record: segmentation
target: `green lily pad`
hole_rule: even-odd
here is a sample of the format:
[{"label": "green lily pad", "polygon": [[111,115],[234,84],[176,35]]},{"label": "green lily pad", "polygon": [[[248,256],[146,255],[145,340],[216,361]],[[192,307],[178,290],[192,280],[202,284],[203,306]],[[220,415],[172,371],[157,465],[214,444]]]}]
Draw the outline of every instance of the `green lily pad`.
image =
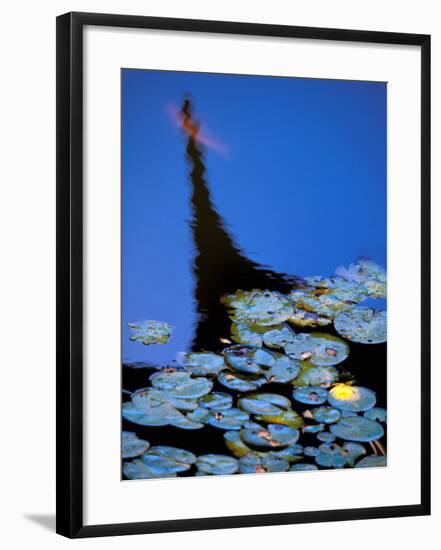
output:
[{"label": "green lily pad", "polygon": [[204,376],[212,374],[217,374],[221,369],[225,368],[224,358],[220,355],[214,353],[204,352],[193,352],[191,353],[183,353],[178,355],[178,361],[187,371],[196,376]]},{"label": "green lily pad", "polygon": [[315,471],[319,469],[316,465],[307,463],[297,463],[293,465],[292,465],[290,469],[290,471]]},{"label": "green lily pad", "polygon": [[384,408],[376,407],[371,408],[371,409],[366,411],[363,416],[368,419],[380,422],[386,422],[387,418],[387,412]]},{"label": "green lily pad", "polygon": [[296,443],[300,435],[299,431],[297,429],[278,424],[269,424],[267,429],[262,426],[255,426],[247,428],[243,428],[240,433],[243,442],[248,446],[252,448],[263,449],[272,449],[280,447],[284,447],[292,445]]},{"label": "green lily pad", "polygon": [[316,366],[308,361],[301,361],[301,369],[299,374],[293,383],[296,387],[313,386],[311,387],[322,386],[328,387],[338,380],[339,374],[336,368],[332,366]]},{"label": "green lily pad", "polygon": [[319,424],[315,424],[307,425],[302,428],[303,433],[309,433],[316,434],[321,432],[325,430],[325,425],[321,423]]},{"label": "green lily pad", "polygon": [[275,456],[283,459],[289,462],[293,462],[298,461],[303,454],[304,449],[302,445],[297,443],[295,444],[280,450],[274,451],[269,451],[267,454],[270,456]]},{"label": "green lily pad", "polygon": [[290,409],[288,410],[282,410],[276,414],[266,414],[256,415],[255,417],[257,421],[275,424],[279,424],[293,428],[299,428],[303,426],[303,420],[301,416],[296,412]]},{"label": "green lily pad", "polygon": [[243,410],[251,414],[279,414],[282,410],[290,408],[291,404],[289,400],[285,397],[277,394],[265,393],[259,393],[255,394],[251,394],[238,400],[238,406]]},{"label": "green lily pad", "polygon": [[293,313],[293,307],[291,302],[287,297],[280,293],[275,291],[261,290],[255,289],[250,291],[238,290],[235,294],[223,296],[220,301],[229,308],[229,313],[232,320],[239,323],[243,323],[250,326],[270,326],[282,323],[288,319]]},{"label": "green lily pad", "polygon": [[245,324],[241,323],[232,323],[231,330],[231,336],[232,340],[238,343],[250,345],[256,347],[262,347],[263,341],[263,335],[268,329],[267,327],[263,327],[253,326],[253,328]]},{"label": "green lily pad", "polygon": [[340,419],[341,415],[340,411],[332,407],[323,406],[316,408],[312,411],[313,419],[320,423],[331,424],[336,422]]},{"label": "green lily pad", "polygon": [[347,281],[351,281],[357,283],[363,287],[367,295],[372,298],[386,298],[387,294],[387,277],[386,272],[383,267],[370,260],[361,260],[356,264],[352,264],[347,268],[341,266],[336,269],[336,273]]},{"label": "green lily pad", "polygon": [[163,473],[170,474],[183,472],[189,470],[191,465],[190,463],[176,460],[168,455],[169,456],[148,451],[148,452],[143,455],[142,460],[145,465],[149,468],[156,474],[160,475]]},{"label": "green lily pad", "polygon": [[147,426],[164,426],[180,419],[185,418],[183,414],[166,401],[151,396],[150,392],[144,390],[138,392],[132,396],[132,402],[127,402],[122,405],[122,414],[124,418],[134,423]]},{"label": "green lily pad", "polygon": [[326,402],[328,395],[328,390],[324,388],[311,386],[307,386],[298,388],[293,391],[293,398],[297,401],[301,403],[310,405],[312,404],[316,405],[320,405]]},{"label": "green lily pad", "polygon": [[345,440],[361,442],[367,442],[379,439],[385,434],[381,424],[363,417],[355,416],[356,417],[343,418],[336,424],[330,425],[330,431],[338,437]]},{"label": "green lily pad", "polygon": [[199,471],[205,474],[214,475],[228,475],[236,473],[239,468],[238,460],[229,456],[218,454],[208,454],[197,457],[196,465]]},{"label": "green lily pad", "polygon": [[253,374],[261,374],[263,369],[269,368],[275,363],[275,359],[272,353],[260,348],[241,345],[236,345],[224,350],[225,363],[232,369],[236,371]]},{"label": "green lily pad", "polygon": [[235,408],[225,409],[227,410],[217,411],[211,411],[206,422],[210,425],[214,427],[226,430],[239,430],[243,425],[243,424],[249,420],[249,415],[245,412],[239,409]]},{"label": "green lily pad", "polygon": [[231,370],[222,370],[217,377],[219,383],[228,388],[240,392],[256,391],[260,387],[267,382],[265,376],[235,372]]},{"label": "green lily pad", "polygon": [[159,464],[154,465],[150,464],[146,464],[143,460],[137,459],[130,462],[125,462],[123,465],[123,474],[129,479],[134,480],[158,478],[171,477],[176,477],[176,471],[169,471],[167,460],[163,462],[163,467],[161,468]]},{"label": "green lily pad", "polygon": [[210,415],[210,410],[201,406],[194,410],[186,414],[188,420],[192,422],[199,423],[206,423]]},{"label": "green lily pad", "polygon": [[321,444],[318,449],[319,451],[315,458],[316,463],[322,467],[337,468],[348,466],[352,467],[357,459],[367,453],[365,449],[361,444],[349,442],[343,444],[343,446],[330,442]]},{"label": "green lily pad", "polygon": [[355,468],[360,468],[381,467],[386,467],[387,465],[387,457],[385,456],[379,456],[372,455],[362,458],[355,466]]},{"label": "green lily pad", "polygon": [[172,333],[172,326],[168,323],[150,320],[128,323],[128,327],[135,333],[130,338],[131,341],[138,341],[145,345],[158,344],[163,344],[167,343]]},{"label": "green lily pad", "polygon": [[349,340],[354,342],[368,344],[376,344],[385,342],[387,339],[387,311],[379,311],[372,308],[355,308],[349,311],[339,314],[334,321],[334,325],[336,330],[340,335]]},{"label": "green lily pad", "polygon": [[232,396],[229,394],[221,392],[213,392],[201,398],[199,402],[200,406],[207,409],[214,410],[218,411],[228,409],[232,407],[233,401]]},{"label": "green lily pad", "polygon": [[238,431],[228,431],[224,433],[225,444],[230,451],[231,451],[234,456],[239,458],[244,456],[251,452],[250,448],[244,444]]},{"label": "green lily pad", "polygon": [[271,348],[280,348],[284,349],[286,345],[294,342],[296,335],[295,333],[288,325],[284,324],[279,326],[273,327],[272,329],[268,330],[262,335],[263,341],[265,345]]},{"label": "green lily pad", "polygon": [[189,372],[171,369],[158,372],[151,375],[150,380],[153,387],[165,391],[174,398],[183,399],[195,399],[203,396],[209,394],[214,384],[209,380],[203,377],[193,378]]},{"label": "green lily pad", "polygon": [[310,457],[314,457],[318,455],[320,451],[319,450],[317,447],[310,446],[306,446],[305,448],[304,446],[304,455]]},{"label": "green lily pad", "polygon": [[138,436],[134,432],[122,431],[122,458],[133,458],[142,455],[150,446],[149,442],[138,438]]},{"label": "green lily pad", "polygon": [[336,437],[335,435],[329,432],[321,432],[317,434],[317,439],[322,442],[327,443],[331,443],[335,441]]},{"label": "green lily pad", "polygon": [[312,364],[318,366],[326,366],[335,365],[345,360],[349,353],[349,346],[341,339],[332,335],[321,333],[301,333],[296,335],[296,340],[292,344],[288,344],[285,348],[286,353],[297,360],[307,360]]},{"label": "green lily pad", "polygon": [[294,380],[298,375],[301,369],[300,362],[292,358],[280,353],[274,353],[275,359],[275,364],[267,371],[266,375],[269,383],[288,383]]},{"label": "green lily pad", "polygon": [[359,386],[354,386],[343,384],[338,384],[330,389],[328,399],[329,402],[332,406],[342,410],[347,410],[359,412],[371,409],[376,404],[376,397],[375,392],[367,388]]},{"label": "green lily pad", "polygon": [[239,469],[240,473],[254,473],[277,472],[283,472],[289,469],[289,462],[279,457],[271,456],[267,456],[261,457],[254,453],[251,453],[239,459]]},{"label": "green lily pad", "polygon": [[190,465],[196,463],[196,456],[192,453],[186,450],[181,449],[169,446],[154,446],[150,448],[148,455],[154,455],[161,456],[167,459],[180,463]]}]

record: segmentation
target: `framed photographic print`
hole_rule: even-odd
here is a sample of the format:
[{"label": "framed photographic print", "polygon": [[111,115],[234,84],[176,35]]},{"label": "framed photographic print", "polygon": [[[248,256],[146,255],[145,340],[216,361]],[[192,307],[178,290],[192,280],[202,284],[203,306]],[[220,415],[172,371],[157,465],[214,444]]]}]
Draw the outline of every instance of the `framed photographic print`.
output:
[{"label": "framed photographic print", "polygon": [[69,12],[57,18],[57,531],[68,538],[420,515],[430,514],[430,36],[424,35]]}]

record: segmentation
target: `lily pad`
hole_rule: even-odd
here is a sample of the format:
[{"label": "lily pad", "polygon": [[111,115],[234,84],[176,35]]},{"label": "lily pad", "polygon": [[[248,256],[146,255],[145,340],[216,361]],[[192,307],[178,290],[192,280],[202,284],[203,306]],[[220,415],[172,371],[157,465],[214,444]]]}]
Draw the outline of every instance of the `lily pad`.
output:
[{"label": "lily pad", "polygon": [[270,449],[289,446],[296,443],[300,434],[297,429],[282,425],[276,424],[269,424],[267,429],[262,426],[257,426],[249,428],[243,428],[240,433],[242,439],[244,443],[252,448],[263,449]]},{"label": "lily pad", "polygon": [[288,344],[285,348],[286,353],[297,360],[307,360],[312,364],[318,366],[327,366],[339,364],[346,359],[349,353],[349,346],[341,339],[332,335],[321,333],[301,333],[296,335],[296,340],[292,344]]},{"label": "lily pad", "polygon": [[254,473],[277,472],[283,472],[289,469],[289,462],[279,457],[271,456],[267,456],[261,457],[253,453],[251,453],[239,459],[239,469],[240,473]]},{"label": "lily pad", "polygon": [[331,407],[324,406],[316,408],[312,411],[313,419],[320,423],[331,424],[336,422],[340,419],[341,415],[340,411],[338,409]]},{"label": "lily pad", "polygon": [[345,280],[355,282],[361,285],[368,296],[372,298],[386,298],[387,294],[387,277],[386,272],[383,267],[370,260],[361,260],[356,264],[352,264],[347,268],[341,266],[336,269],[336,273],[345,279]]},{"label": "lily pad", "polygon": [[127,402],[122,405],[122,413],[123,417],[132,422],[140,425],[151,426],[165,426],[184,417],[184,415],[167,402],[146,398],[141,407],[137,406],[132,402]]},{"label": "lily pad", "polygon": [[336,368],[332,366],[316,366],[308,361],[301,361],[301,369],[299,375],[293,382],[296,387],[313,386],[311,387],[323,386],[327,387],[329,386],[338,380],[339,374]]},{"label": "lily pad", "polygon": [[381,424],[363,417],[355,416],[356,417],[343,418],[336,424],[330,425],[330,431],[338,437],[345,440],[361,442],[367,442],[379,439],[385,434]]},{"label": "lily pad", "polygon": [[157,478],[172,477],[176,477],[176,471],[169,471],[169,470],[165,461],[162,468],[157,464],[153,468],[151,464],[146,464],[143,460],[137,459],[130,462],[125,462],[123,465],[123,474],[129,479],[133,480]]},{"label": "lily pad", "polygon": [[230,370],[222,370],[217,377],[219,383],[228,388],[240,392],[256,391],[261,386],[267,382],[265,376],[252,374],[241,373]]},{"label": "lily pad", "polygon": [[289,462],[293,462],[298,461],[303,454],[304,448],[303,446],[297,443],[286,448],[280,450],[274,451],[269,451],[267,454],[271,456],[275,456],[283,459]]},{"label": "lily pad", "polygon": [[128,323],[128,327],[132,330],[134,334],[130,338],[131,341],[138,341],[145,345],[158,344],[163,344],[167,343],[172,333],[172,326],[168,323],[151,320],[146,320],[137,322]]},{"label": "lily pad", "polygon": [[224,358],[220,355],[214,353],[204,352],[193,352],[191,353],[183,353],[178,355],[178,361],[187,371],[196,376],[204,376],[212,374],[216,374],[223,368],[225,368]]},{"label": "lily pad", "polygon": [[337,437],[333,434],[329,432],[321,432],[317,434],[317,439],[322,442],[329,443],[334,442],[336,438]]},{"label": "lily pad", "polygon": [[293,315],[287,320],[292,324],[298,327],[321,327],[326,326],[332,323],[332,319],[319,314],[315,312],[308,311],[295,306]]},{"label": "lily pad", "polygon": [[249,415],[245,412],[239,409],[235,408],[230,408],[225,410],[219,411],[211,411],[206,422],[210,425],[214,427],[226,430],[239,430],[243,425],[243,424],[249,420]]},{"label": "lily pad", "polygon": [[190,465],[196,463],[196,456],[189,451],[169,446],[152,446],[148,452],[148,455],[154,455],[161,456],[167,459],[180,463]]},{"label": "lily pad", "polygon": [[201,398],[199,402],[200,406],[212,410],[216,410],[218,411],[228,409],[232,407],[233,400],[231,395],[226,393],[220,392],[213,392]]},{"label": "lily pad", "polygon": [[196,466],[201,473],[212,475],[228,475],[236,473],[239,468],[238,460],[229,456],[218,454],[207,454],[198,457],[197,459]]},{"label": "lily pad", "polygon": [[320,405],[326,402],[328,396],[328,392],[325,388],[310,386],[297,388],[293,392],[293,398],[297,401],[301,403],[310,405],[312,404],[316,405]]},{"label": "lily pad", "polygon": [[367,388],[359,386],[354,386],[343,384],[337,384],[329,390],[328,401],[332,406],[342,410],[347,410],[359,412],[371,409],[376,404],[376,397],[375,392]]},{"label": "lily pad", "polygon": [[220,301],[228,307],[230,316],[235,322],[242,323],[251,326],[270,326],[282,323],[288,319],[293,313],[293,307],[291,302],[287,297],[280,293],[275,291],[261,290],[256,289],[249,291],[239,290],[234,294],[223,296]]},{"label": "lily pad", "polygon": [[261,374],[263,369],[267,369],[271,367],[275,364],[275,357],[271,352],[255,347],[240,345],[236,345],[224,350],[225,363],[232,369],[236,371],[252,374]]},{"label": "lily pad", "polygon": [[256,415],[256,420],[260,422],[264,422],[268,423],[279,424],[293,428],[299,428],[303,426],[303,420],[301,416],[296,412],[290,409],[289,410],[281,411],[277,414]]},{"label": "lily pad", "polygon": [[325,425],[320,423],[321,424],[314,424],[303,426],[302,431],[304,433],[309,433],[316,434],[321,432],[325,429]]},{"label": "lily pad", "polygon": [[386,467],[387,465],[387,457],[385,456],[379,456],[372,455],[362,458],[355,466],[356,468],[360,468],[381,467]]},{"label": "lily pad", "polygon": [[319,469],[316,465],[307,463],[297,463],[293,465],[292,465],[290,469],[290,471],[314,471]]},{"label": "lily pad", "polygon": [[349,311],[339,314],[334,321],[334,325],[336,330],[340,335],[349,340],[354,342],[368,344],[376,344],[385,342],[387,339],[387,312],[377,310],[370,308],[355,308]]},{"label": "lily pad", "polygon": [[296,334],[288,325],[284,324],[273,328],[267,331],[262,335],[263,341],[265,345],[271,348],[285,348],[285,346],[295,341]]},{"label": "lily pad", "polygon": [[287,383],[293,381],[298,375],[301,369],[300,362],[285,355],[280,353],[275,353],[275,364],[266,372],[267,378],[269,383]]},{"label": "lily pad", "polygon": [[319,450],[317,447],[310,446],[306,446],[305,448],[304,446],[304,455],[310,457],[314,457],[318,455],[320,451]]},{"label": "lily pad", "polygon": [[165,370],[153,374],[150,378],[152,386],[166,392],[173,397],[180,399],[195,399],[203,396],[209,393],[213,387],[213,383],[209,380],[203,377],[193,378],[189,372],[176,370]]},{"label": "lily pad", "polygon": [[266,393],[251,394],[239,399],[238,402],[239,407],[250,414],[279,414],[282,410],[290,408],[291,403],[286,397],[276,394]]},{"label": "lily pad", "polygon": [[387,412],[384,408],[376,407],[371,408],[371,409],[366,411],[363,416],[371,420],[382,422],[386,422],[387,418]]},{"label": "lily pad", "polygon": [[238,431],[228,431],[224,433],[225,443],[228,449],[232,452],[235,457],[242,457],[246,455],[251,452],[250,448],[244,444]]},{"label": "lily pad", "polygon": [[263,341],[263,335],[267,329],[265,327],[261,328],[256,326],[252,328],[245,324],[241,323],[233,323],[231,327],[231,339],[238,343],[245,344],[257,347],[262,347]]},{"label": "lily pad", "polygon": [[122,458],[133,458],[142,455],[150,446],[149,442],[138,438],[138,436],[134,432],[122,431]]}]

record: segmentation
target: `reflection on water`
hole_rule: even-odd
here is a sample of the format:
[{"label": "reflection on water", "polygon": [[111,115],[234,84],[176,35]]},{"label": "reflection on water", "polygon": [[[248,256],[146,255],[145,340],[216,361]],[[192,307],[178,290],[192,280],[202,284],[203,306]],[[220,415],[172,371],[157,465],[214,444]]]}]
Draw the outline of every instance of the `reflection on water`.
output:
[{"label": "reflection on water", "polygon": [[[217,352],[225,348],[225,344],[231,337],[231,323],[225,307],[220,301],[220,297],[227,293],[233,293],[238,289],[246,290],[261,289],[285,293],[306,283],[303,279],[292,274],[279,273],[250,259],[239,247],[214,204],[207,182],[203,146],[198,141],[199,126],[192,113],[192,105],[189,99],[185,99],[181,112],[181,123],[186,139],[186,157],[188,161],[192,214],[190,222],[195,251],[193,267],[194,293],[197,315],[191,349],[195,351],[207,350]],[[350,355],[339,369],[340,381],[346,381],[375,390],[377,396],[377,406],[386,408],[386,344],[366,346],[352,342]],[[149,441],[151,445],[167,445],[183,448],[196,454],[213,453],[227,454],[222,431],[207,425],[201,430],[183,430],[169,425],[158,428],[138,426],[124,419],[122,429],[135,432],[139,437]],[[147,385],[148,370],[123,367],[123,387],[126,392],[132,392]],[[292,386],[270,383],[265,385],[264,392],[274,392],[291,400]],[[304,445],[316,443],[313,435],[305,434],[302,441]],[[331,324],[319,330],[332,335],[337,335]],[[213,391],[227,391],[214,379]],[[299,413],[305,412],[308,407],[297,404]],[[165,292],[166,281],[163,289],[155,289],[159,292]],[[312,329],[304,328],[302,332],[308,333]],[[248,214],[244,205],[244,217]]]}]

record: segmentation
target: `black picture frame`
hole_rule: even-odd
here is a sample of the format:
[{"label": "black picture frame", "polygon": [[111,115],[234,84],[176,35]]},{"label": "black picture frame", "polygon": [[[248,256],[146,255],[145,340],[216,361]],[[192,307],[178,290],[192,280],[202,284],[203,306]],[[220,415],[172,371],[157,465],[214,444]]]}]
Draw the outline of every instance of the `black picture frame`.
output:
[{"label": "black picture frame", "polygon": [[[57,127],[56,177],[57,181],[57,334],[57,424],[56,529],[59,534],[72,538],[277,525],[426,515],[430,515],[430,35],[274,25],[88,13],[68,13],[57,17]],[[87,25],[229,34],[421,46],[421,330],[421,484],[420,502],[410,505],[254,515],[95,525],[83,525],[83,237],[83,28]]]}]

